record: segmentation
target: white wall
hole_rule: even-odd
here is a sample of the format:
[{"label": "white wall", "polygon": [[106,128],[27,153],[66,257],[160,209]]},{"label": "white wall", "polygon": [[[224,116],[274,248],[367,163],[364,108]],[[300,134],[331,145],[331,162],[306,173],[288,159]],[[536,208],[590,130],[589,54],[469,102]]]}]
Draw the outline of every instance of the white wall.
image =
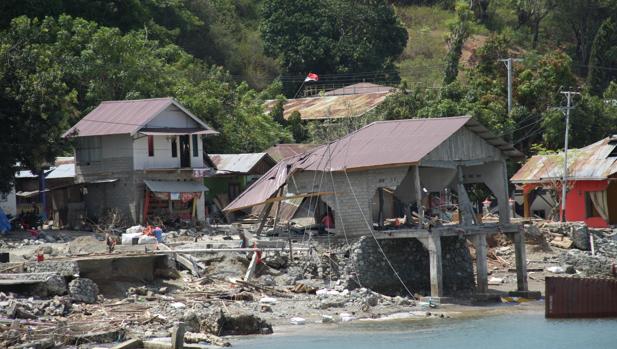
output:
[{"label": "white wall", "polygon": [[0,193],[0,207],[4,212],[6,214],[10,214],[14,216],[15,216],[17,211],[16,206],[16,197],[14,188],[8,193],[4,194]]},{"label": "white wall", "polygon": [[[176,145],[178,148],[177,157],[172,157],[171,136],[157,136],[153,136],[154,144],[154,157],[148,156],[148,143],[146,135],[138,138],[133,141],[134,170],[138,170],[149,169],[180,168],[180,158],[179,139],[176,135]],[[199,168],[203,167],[202,144],[201,136],[198,136],[198,150],[196,158],[193,156],[192,141],[192,136],[189,136],[191,163],[191,167],[195,168]]]},{"label": "white wall", "polygon": [[171,105],[165,110],[152,120],[144,127],[149,128],[158,128],[162,127],[179,128],[191,128],[198,127],[197,123],[192,119],[185,114],[180,109],[173,105]]}]

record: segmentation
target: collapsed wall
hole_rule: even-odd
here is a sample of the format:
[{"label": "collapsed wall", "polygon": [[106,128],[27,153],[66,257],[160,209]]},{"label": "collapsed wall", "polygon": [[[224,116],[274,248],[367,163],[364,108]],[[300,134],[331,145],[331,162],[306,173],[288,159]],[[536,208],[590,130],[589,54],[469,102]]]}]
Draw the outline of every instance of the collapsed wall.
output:
[{"label": "collapsed wall", "polygon": [[[380,240],[381,252],[375,240],[371,237],[363,237],[352,246],[351,258],[358,279],[362,287],[366,287],[381,293],[391,295],[407,293],[384,256],[385,255],[407,287],[414,293],[430,294],[429,253],[420,241],[414,238],[408,238]],[[444,295],[455,295],[461,292],[472,292],[475,286],[472,259],[465,240],[457,237],[442,237],[442,260]]]}]

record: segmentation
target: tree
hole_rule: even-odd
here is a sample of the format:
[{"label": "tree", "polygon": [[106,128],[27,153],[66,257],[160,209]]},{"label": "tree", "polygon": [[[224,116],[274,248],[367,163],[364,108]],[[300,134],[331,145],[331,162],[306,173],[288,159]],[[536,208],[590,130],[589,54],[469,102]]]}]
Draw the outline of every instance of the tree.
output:
[{"label": "tree", "polygon": [[[392,7],[383,0],[369,0],[360,2],[348,0],[308,0],[304,1],[266,0],[263,5],[262,21],[260,27],[266,54],[279,59],[284,73],[301,76],[311,71],[322,75],[336,73],[382,72],[391,75],[394,69],[393,62],[402,52],[407,42],[407,33],[396,16]],[[291,95],[300,85],[288,80],[284,90]]]},{"label": "tree", "polygon": [[288,121],[289,123],[289,128],[293,136],[295,142],[301,143],[307,139],[308,134],[305,123],[303,121],[299,112],[295,111],[291,113]]},{"label": "tree", "polygon": [[518,27],[526,26],[529,27],[532,33],[532,48],[536,48],[539,40],[540,26],[541,22],[549,15],[556,5],[555,0],[516,0],[512,1],[517,15]]},{"label": "tree", "polygon": [[448,52],[445,61],[446,63],[444,73],[444,84],[449,84],[455,81],[458,75],[458,68],[459,62],[462,52],[463,44],[470,34],[470,27],[469,22],[472,15],[467,4],[464,2],[457,2],[456,9],[457,16],[456,20],[449,25],[450,29],[450,33],[447,40],[448,48]]},{"label": "tree", "polygon": [[590,93],[600,97],[611,81],[617,79],[617,71],[611,68],[617,66],[617,25],[613,19],[609,18],[603,22],[598,31],[594,40],[589,61],[589,67],[587,81]]},{"label": "tree", "polygon": [[64,15],[56,19],[49,17],[42,20],[19,17],[13,20],[9,28],[0,35],[0,121],[6,126],[2,131],[2,149],[0,153],[0,191],[10,188],[17,162],[29,169],[36,170],[68,149],[60,136],[72,124],[102,101],[173,96],[222,134],[214,138],[210,150],[221,152],[248,152],[261,151],[278,142],[291,140],[291,134],[265,114],[261,106],[263,101],[258,94],[244,83],[237,84],[226,71],[219,67],[212,67],[189,55],[177,46],[147,39],[143,31],[124,34],[117,28],[102,27],[93,22]]}]

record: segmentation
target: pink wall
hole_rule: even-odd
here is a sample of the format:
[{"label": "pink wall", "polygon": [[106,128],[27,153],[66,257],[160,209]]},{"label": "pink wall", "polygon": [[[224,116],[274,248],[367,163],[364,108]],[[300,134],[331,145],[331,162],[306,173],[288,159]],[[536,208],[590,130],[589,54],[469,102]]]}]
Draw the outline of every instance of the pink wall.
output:
[{"label": "pink wall", "polygon": [[566,203],[566,221],[583,221],[590,227],[601,228],[608,227],[608,223],[600,217],[596,217],[586,218],[585,192],[606,190],[608,186],[608,180],[601,180],[599,181],[576,181],[567,194]]}]

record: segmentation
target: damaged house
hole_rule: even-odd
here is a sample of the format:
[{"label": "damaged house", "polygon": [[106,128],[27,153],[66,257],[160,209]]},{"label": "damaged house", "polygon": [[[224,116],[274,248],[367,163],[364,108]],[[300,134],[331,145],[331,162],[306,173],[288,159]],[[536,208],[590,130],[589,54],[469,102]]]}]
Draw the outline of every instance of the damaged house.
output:
[{"label": "damaged house", "polygon": [[129,222],[145,222],[148,218],[159,217],[165,220],[205,219],[204,192],[208,190],[203,184],[203,177],[212,170],[204,163],[204,137],[218,133],[172,98],[156,98],[140,100],[104,101],[63,135],[75,141],[75,166],[76,182],[84,184],[87,216],[98,217],[108,209],[115,208],[127,213]]},{"label": "damaged house", "polygon": [[[521,153],[469,116],[444,118],[416,119],[374,122],[340,139],[281,161],[226,207],[225,211],[233,211],[264,204],[263,218],[284,199],[307,198],[311,203],[315,223],[323,222],[323,216],[331,216],[330,232],[336,237],[357,242],[354,246],[358,283],[375,290],[384,291],[396,289],[402,283],[408,292],[411,288],[430,290],[430,295],[439,296],[456,291],[473,289],[475,283],[479,292],[487,291],[487,235],[499,232],[511,234],[516,245],[518,290],[527,291],[524,238],[517,225],[511,224],[510,217],[506,159],[522,159]],[[490,224],[479,221],[470,202],[466,187],[477,184],[486,186],[496,198],[499,210],[499,221]],[[476,283],[474,276],[466,238],[475,245],[478,270]],[[449,214],[460,217],[459,221],[445,218]]]},{"label": "damaged house", "polygon": [[[582,148],[568,151],[567,186],[565,217],[566,221],[582,221],[591,227],[602,228],[617,224],[617,136],[608,137]],[[544,155],[536,155],[530,158],[514,175],[511,179],[521,193],[521,198],[524,217],[540,216],[544,218],[559,219],[562,213],[560,212],[564,157],[563,153]]]}]

